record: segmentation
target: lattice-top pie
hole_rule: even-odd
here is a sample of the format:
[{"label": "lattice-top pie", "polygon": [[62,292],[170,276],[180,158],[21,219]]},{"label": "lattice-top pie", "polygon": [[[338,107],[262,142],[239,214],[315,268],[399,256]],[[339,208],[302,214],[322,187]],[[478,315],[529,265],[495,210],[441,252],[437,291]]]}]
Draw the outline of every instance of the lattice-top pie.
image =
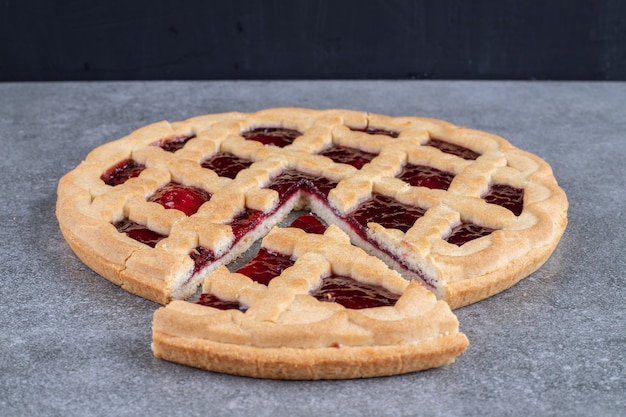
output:
[{"label": "lattice-top pie", "polygon": [[[231,301],[239,301],[241,286],[249,287],[248,279],[226,273],[224,269],[295,210],[310,210],[333,231],[312,237],[289,228],[271,232],[268,239],[288,233],[317,243],[297,255],[278,251],[296,262],[292,267],[311,274],[305,294],[314,292],[321,275],[334,275],[333,269],[314,265],[324,238],[334,248],[340,228],[356,247],[381,260],[407,280],[418,282],[453,308],[473,303],[506,289],[539,268],[555,248],[567,224],[567,199],[544,161],[497,136],[431,119],[408,117],[396,118],[352,111],[279,108],[249,114],[231,113],[202,116],[175,123],[156,123],[94,150],[82,164],[61,179],[58,191],[57,215],[63,234],[75,253],[96,272],[131,292],[162,304],[192,298],[206,277],[205,287],[235,286],[219,293]],[[271,284],[254,282],[254,294],[245,313],[234,307],[227,314],[237,323],[255,323],[292,317],[300,307],[305,315],[324,302],[309,295],[289,304],[286,310],[268,320],[257,312],[273,309],[276,298]],[[210,317],[217,307],[178,301],[155,314],[155,337],[163,332],[161,318],[181,310],[192,316]],[[200,338],[229,346],[254,346],[267,329],[256,328],[249,340]],[[344,264],[370,262],[350,257],[351,246],[343,242]],[[397,314],[398,304],[359,311],[393,310]],[[405,298],[404,289],[393,283],[391,290]],[[326,373],[312,372],[302,377],[332,377]],[[299,376],[286,370],[275,377]],[[302,288],[289,290],[300,298]],[[211,317],[204,324],[214,330]],[[356,281],[372,278],[349,276]],[[278,282],[293,282],[281,276]]]}]

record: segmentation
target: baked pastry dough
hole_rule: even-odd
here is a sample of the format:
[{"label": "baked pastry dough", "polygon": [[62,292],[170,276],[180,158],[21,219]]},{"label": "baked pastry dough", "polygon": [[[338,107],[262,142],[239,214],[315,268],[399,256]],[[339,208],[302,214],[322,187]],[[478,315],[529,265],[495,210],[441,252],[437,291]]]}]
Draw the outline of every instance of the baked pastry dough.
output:
[{"label": "baked pastry dough", "polygon": [[[56,213],[62,233],[78,257],[96,272],[130,292],[162,304],[193,297],[203,280],[225,275],[224,265],[230,264],[295,210],[307,209],[349,237],[352,243],[384,262],[407,280],[419,282],[453,309],[473,303],[505,290],[540,267],[554,250],[566,226],[568,201],[545,161],[515,147],[501,137],[432,119],[412,117],[393,117],[346,110],[315,110],[281,107],[248,114],[229,113],[200,116],[176,123],[158,122],[92,151],[83,162],[60,180]],[[183,315],[214,316],[210,307],[177,301],[155,314],[155,325],[163,322],[157,317],[173,316],[165,322],[174,323]],[[156,328],[155,346],[177,345],[163,328]],[[248,318],[259,309],[257,304],[245,313],[234,311],[224,314]],[[229,348],[246,357],[248,347],[228,342]],[[332,377],[318,366],[305,377]],[[207,357],[198,353],[192,364],[200,367]],[[287,369],[274,377],[290,377]],[[211,338],[201,343],[222,343]],[[334,354],[347,354],[343,347]]]},{"label": "baked pastry dough", "polygon": [[[275,228],[263,240],[263,257],[276,256],[292,260],[292,266],[288,266],[265,284],[246,276],[245,267],[232,274],[224,265],[211,274],[203,283],[203,294],[197,304],[176,300],[156,311],[153,324],[153,350],[157,357],[209,370],[254,377],[288,379],[330,379],[384,376],[421,370],[451,363],[468,345],[468,340],[458,329],[458,322],[446,303],[415,281],[407,281],[377,258],[369,256],[361,249],[350,244],[348,236],[332,224],[323,235],[307,233],[298,228]],[[340,286],[331,284],[328,290],[321,292],[322,282],[335,279],[342,279]],[[354,286],[343,287],[345,281],[354,282]],[[233,304],[220,308],[224,302]]]}]

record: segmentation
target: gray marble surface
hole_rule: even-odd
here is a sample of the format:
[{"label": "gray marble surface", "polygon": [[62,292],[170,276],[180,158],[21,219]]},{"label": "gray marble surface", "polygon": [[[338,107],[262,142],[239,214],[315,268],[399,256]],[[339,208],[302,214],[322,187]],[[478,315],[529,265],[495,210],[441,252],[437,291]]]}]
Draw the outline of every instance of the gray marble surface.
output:
[{"label": "gray marble surface", "polygon": [[[455,416],[626,416],[625,236],[626,83],[477,82],[411,81],[312,81],[276,82],[230,82],[0,83],[1,190],[0,371],[0,416],[144,415],[285,416],[341,415],[346,416]],[[201,371],[154,358],[150,350],[152,314],[158,305],[127,293],[93,273],[74,256],[60,234],[54,214],[57,180],[81,161],[93,147],[122,136],[143,125],[163,119],[174,121],[201,114],[238,110],[246,112],[274,106],[357,109],[396,116],[413,115],[434,117],[502,135],[515,145],[547,159],[570,200],[569,227],[554,254],[541,269],[511,289],[488,300],[455,311],[472,345],[454,364],[439,369],[395,377],[344,381],[293,382],[258,380]]]}]

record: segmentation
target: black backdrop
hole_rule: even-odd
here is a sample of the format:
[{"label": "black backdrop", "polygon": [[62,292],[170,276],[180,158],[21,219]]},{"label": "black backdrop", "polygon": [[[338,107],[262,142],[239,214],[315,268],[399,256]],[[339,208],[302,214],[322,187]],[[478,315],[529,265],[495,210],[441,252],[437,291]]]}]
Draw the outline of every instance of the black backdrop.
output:
[{"label": "black backdrop", "polygon": [[626,80],[626,1],[543,0],[539,1],[510,0],[352,1],[331,0],[309,1],[199,1],[167,1],[135,2],[128,0],[0,0],[0,81],[81,80],[232,79],[537,79],[560,80]]}]

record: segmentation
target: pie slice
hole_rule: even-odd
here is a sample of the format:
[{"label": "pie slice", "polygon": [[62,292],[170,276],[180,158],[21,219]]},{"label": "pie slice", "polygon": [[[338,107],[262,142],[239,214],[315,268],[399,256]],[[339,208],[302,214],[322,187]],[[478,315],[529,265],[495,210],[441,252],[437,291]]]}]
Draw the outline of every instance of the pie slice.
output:
[{"label": "pie slice", "polygon": [[467,337],[458,331],[458,322],[445,301],[437,300],[434,294],[416,281],[407,281],[377,258],[350,244],[349,237],[333,224],[326,231],[320,222],[310,215],[301,216],[290,228],[275,228],[264,238],[261,249],[256,257],[232,274],[224,265],[204,279],[202,295],[195,303],[179,300],[173,301],[155,312],[153,324],[153,350],[157,357],[207,370],[260,378],[293,379],[337,379],[382,376],[411,372],[451,363],[468,345]]}]

